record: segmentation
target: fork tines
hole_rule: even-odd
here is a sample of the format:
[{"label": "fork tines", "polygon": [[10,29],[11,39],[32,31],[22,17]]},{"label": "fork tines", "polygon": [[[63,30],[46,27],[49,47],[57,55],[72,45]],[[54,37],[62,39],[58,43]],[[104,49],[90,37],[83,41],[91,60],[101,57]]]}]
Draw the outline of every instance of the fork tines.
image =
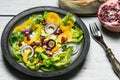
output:
[{"label": "fork tines", "polygon": [[90,33],[91,32],[93,36],[96,36],[101,34],[99,29],[96,23],[91,23],[93,24],[89,24],[90,29]]}]

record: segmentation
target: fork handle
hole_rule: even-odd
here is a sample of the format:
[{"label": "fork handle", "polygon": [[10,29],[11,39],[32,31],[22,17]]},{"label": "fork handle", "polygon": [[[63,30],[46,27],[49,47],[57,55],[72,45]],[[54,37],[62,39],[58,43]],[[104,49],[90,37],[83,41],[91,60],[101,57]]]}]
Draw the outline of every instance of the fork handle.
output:
[{"label": "fork handle", "polygon": [[118,76],[120,79],[120,63],[119,62],[115,57],[110,48],[107,48],[106,50],[107,56],[108,58],[111,63],[112,67],[114,71]]}]

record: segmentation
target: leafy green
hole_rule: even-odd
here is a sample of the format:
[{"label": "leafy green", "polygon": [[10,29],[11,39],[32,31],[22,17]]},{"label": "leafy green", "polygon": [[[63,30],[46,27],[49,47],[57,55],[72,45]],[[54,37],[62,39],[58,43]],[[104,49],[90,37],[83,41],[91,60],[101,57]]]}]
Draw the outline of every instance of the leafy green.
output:
[{"label": "leafy green", "polygon": [[51,64],[52,66],[52,61],[50,57],[49,57],[44,53],[42,51],[41,56],[41,57],[43,61],[43,65],[46,67],[50,67]]},{"label": "leafy green", "polygon": [[74,26],[71,31],[72,33],[72,39],[69,40],[69,42],[75,42],[79,43],[83,38],[83,31],[78,28],[77,26]]},{"label": "leafy green", "polygon": [[34,59],[33,56],[32,58],[28,58],[28,60],[31,62],[29,63],[33,63]]},{"label": "leafy green", "polygon": [[43,59],[43,65],[46,67],[50,67],[52,64],[52,62],[50,58],[46,59]]},{"label": "leafy green", "polygon": [[24,38],[24,34],[23,36],[22,32],[16,32],[12,33],[9,39],[11,45],[16,42],[22,42]]},{"label": "leafy green", "polygon": [[46,18],[46,14],[49,12],[45,11],[43,17],[44,15],[44,20]]},{"label": "leafy green", "polygon": [[42,65],[41,70],[47,72],[55,71],[57,69],[53,66],[47,67],[43,66]]},{"label": "leafy green", "polygon": [[34,55],[35,58],[37,58],[41,59],[41,53],[36,52]]},{"label": "leafy green", "polygon": [[[43,61],[41,69],[44,71],[52,71],[57,69],[64,68],[68,63],[69,65],[70,61],[71,55],[73,51],[73,47],[72,46],[68,46],[70,47],[66,48],[66,51],[63,52],[58,54],[53,55],[53,57],[49,57],[46,55],[42,53],[41,54],[42,59],[43,57]],[[50,66],[56,66],[54,68]]]},{"label": "leafy green", "polygon": [[60,60],[60,57],[58,56],[53,56],[51,59],[52,63],[53,62]]},{"label": "leafy green", "polygon": [[33,21],[34,24],[40,24],[40,22],[44,20],[44,16],[40,14],[36,14],[32,15],[29,19]]},{"label": "leafy green", "polygon": [[[79,43],[83,38],[83,31],[78,28],[77,26],[73,26],[71,30],[72,34],[72,39],[69,40],[69,42],[75,42]],[[75,16],[70,13],[66,13],[68,14],[62,19],[62,23],[65,25],[69,25],[68,22],[70,20],[74,22],[76,21],[75,17],[73,17]]]},{"label": "leafy green", "polygon": [[40,63],[35,64],[29,63],[25,65],[27,66],[27,67],[32,70],[39,70],[39,69],[41,65]]},{"label": "leafy green", "polygon": [[47,54],[46,51],[41,52],[46,55]]},{"label": "leafy green", "polygon": [[66,44],[62,44],[62,49],[65,50],[67,49],[67,45]]},{"label": "leafy green", "polygon": [[41,54],[41,58],[44,59],[48,59],[49,58],[46,54],[42,53]]},{"label": "leafy green", "polygon": [[[69,46],[66,51],[62,52],[63,53],[56,54],[53,56],[54,64],[52,64],[58,68],[64,68],[65,66],[66,65],[70,63],[71,55],[73,51],[73,47],[71,46]],[[57,59],[56,60],[56,58],[57,58]]]},{"label": "leafy green", "polygon": [[75,17],[70,13],[66,13],[68,14],[62,19],[62,23],[63,23],[67,25],[67,21],[70,20],[72,20],[74,23],[76,21]]},{"label": "leafy green", "polygon": [[13,54],[12,54],[15,59],[19,62],[23,62],[22,55],[20,54],[21,50],[20,52],[21,48],[22,47],[19,47],[17,42],[13,44],[12,49]]}]

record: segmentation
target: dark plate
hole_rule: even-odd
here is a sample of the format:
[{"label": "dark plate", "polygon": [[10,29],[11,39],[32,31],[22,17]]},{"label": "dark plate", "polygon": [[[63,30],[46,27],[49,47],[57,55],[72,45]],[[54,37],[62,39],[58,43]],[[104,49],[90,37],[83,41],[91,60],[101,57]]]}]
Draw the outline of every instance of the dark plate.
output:
[{"label": "dark plate", "polygon": [[33,14],[42,13],[45,11],[52,11],[57,13],[61,16],[65,16],[68,12],[64,10],[54,7],[46,6],[42,7],[38,7],[32,8],[22,12],[17,15],[11,20],[10,21],[6,26],[2,34],[1,40],[1,44],[2,52],[5,58],[10,64],[11,65],[16,69],[19,70],[19,71],[31,76],[38,77],[50,77],[57,76],[67,73],[72,70],[73,70],[79,65],[80,65],[85,58],[88,52],[90,44],[90,40],[89,33],[85,25],[81,20],[82,19],[78,18],[75,14],[74,16],[75,16],[77,21],[76,22],[76,26],[77,24],[79,28],[83,30],[84,34],[84,38],[83,40],[81,49],[79,53],[80,53],[77,57],[75,61],[73,62],[67,67],[61,70],[53,72],[42,72],[32,71],[22,66],[18,63],[17,64],[16,60],[12,57],[11,52],[9,45],[9,37],[13,30],[15,26],[19,24],[24,20]]}]

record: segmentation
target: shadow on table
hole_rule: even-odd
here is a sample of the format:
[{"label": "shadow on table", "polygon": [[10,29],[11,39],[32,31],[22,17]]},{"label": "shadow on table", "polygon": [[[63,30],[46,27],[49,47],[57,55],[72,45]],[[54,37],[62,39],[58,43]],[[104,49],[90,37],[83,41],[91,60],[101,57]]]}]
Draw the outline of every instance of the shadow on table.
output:
[{"label": "shadow on table", "polygon": [[107,30],[102,26],[101,25],[102,32],[108,36],[109,36],[116,39],[120,38],[120,32],[112,32]]},{"label": "shadow on table", "polygon": [[35,77],[29,76],[25,74],[24,74],[21,72],[12,67],[6,60],[3,56],[3,62],[5,63],[6,69],[8,69],[9,72],[18,80],[39,80],[37,79],[46,80],[68,80],[73,77],[77,74],[78,74],[78,71],[79,73],[81,69],[85,61],[85,60],[80,64],[82,65],[80,65],[76,68],[68,73],[60,76],[54,77],[46,77],[48,78],[40,77]]}]

